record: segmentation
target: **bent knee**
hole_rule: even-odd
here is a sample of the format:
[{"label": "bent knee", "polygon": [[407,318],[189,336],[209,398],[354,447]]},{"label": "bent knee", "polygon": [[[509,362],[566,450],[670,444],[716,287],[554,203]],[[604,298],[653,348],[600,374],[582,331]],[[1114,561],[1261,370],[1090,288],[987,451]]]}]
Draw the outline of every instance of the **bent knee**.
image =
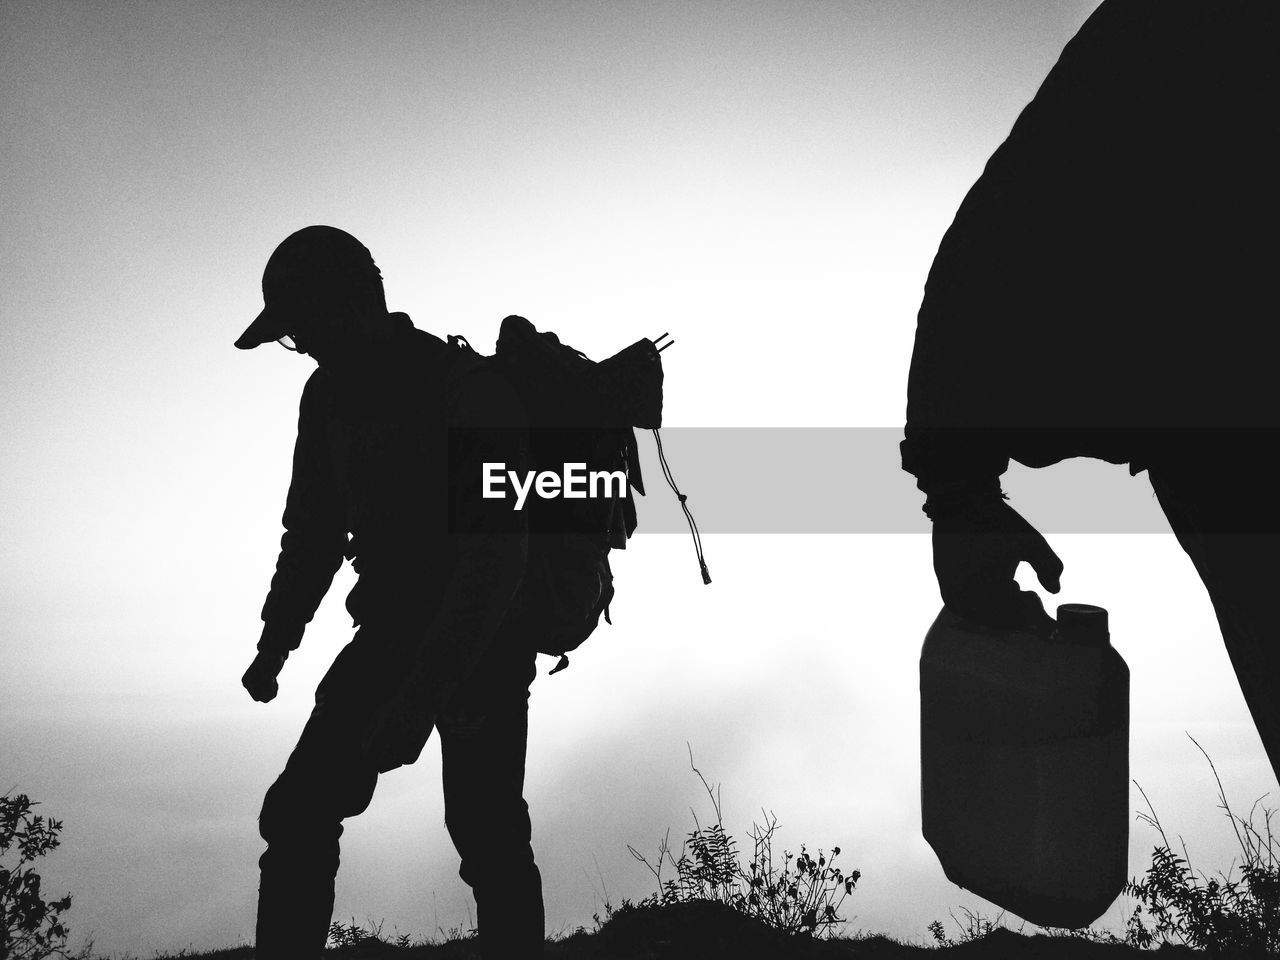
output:
[{"label": "bent knee", "polygon": [[446,827],[462,859],[476,859],[485,861],[520,860],[532,860],[531,839],[531,825],[527,807],[522,800],[518,805],[512,804],[505,812],[492,807],[470,810],[460,815],[450,815],[451,811],[446,811]]},{"label": "bent knee", "polygon": [[287,788],[282,785],[282,779],[277,779],[267,791],[258,818],[259,835],[269,843],[283,839],[291,830],[294,825],[296,810],[289,809],[293,806],[287,799]]},{"label": "bent knee", "polygon": [[325,815],[325,803],[318,802],[315,796],[300,793],[291,788],[288,780],[282,776],[267,790],[258,819],[260,836],[269,843],[287,843],[294,839],[309,843],[336,839],[342,831],[340,814]]}]

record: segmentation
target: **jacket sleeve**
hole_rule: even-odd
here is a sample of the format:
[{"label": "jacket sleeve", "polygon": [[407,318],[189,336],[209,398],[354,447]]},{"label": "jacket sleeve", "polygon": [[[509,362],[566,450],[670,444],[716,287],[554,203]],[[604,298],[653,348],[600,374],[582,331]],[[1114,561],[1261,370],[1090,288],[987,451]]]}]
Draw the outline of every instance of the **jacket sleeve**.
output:
[{"label": "jacket sleeve", "polygon": [[423,637],[416,664],[406,682],[415,697],[437,710],[446,704],[460,683],[470,674],[493,639],[525,574],[528,529],[525,512],[515,510],[513,498],[487,499],[482,496],[483,463],[501,463],[523,474],[528,464],[528,437],[524,411],[510,386],[496,373],[481,370],[464,378],[448,429],[449,525],[455,561],[439,605]]},{"label": "jacket sleeve", "polygon": [[347,542],[342,504],[336,490],[325,438],[323,376],[317,371],[304,388],[300,409],[297,438],[293,457],[292,476],[283,517],[284,531],[276,567],[261,615],[265,625],[259,648],[286,652],[298,647],[306,624],[310,622],[343,560]]},{"label": "jacket sleeve", "polygon": [[1118,379],[1099,368],[1080,369],[1108,350],[1087,324],[1105,307],[1123,313],[1123,305],[1096,302],[1095,293],[1117,287],[1109,271],[1131,268],[1131,263],[1099,253],[1100,246],[1122,242],[1121,205],[1143,173],[1128,170],[1129,161],[1139,167],[1142,117],[1150,117],[1160,77],[1143,76],[1155,7],[1149,0],[1111,1],[1102,3],[1073,39],[962,202],[939,247],[928,276],[919,313],[910,373],[902,466],[928,495],[936,487],[992,486],[1008,466],[1010,454],[1032,444],[1047,448],[1046,461],[1066,455],[1065,430],[1088,413],[1088,397],[1074,385],[1087,379],[1108,387]]}]

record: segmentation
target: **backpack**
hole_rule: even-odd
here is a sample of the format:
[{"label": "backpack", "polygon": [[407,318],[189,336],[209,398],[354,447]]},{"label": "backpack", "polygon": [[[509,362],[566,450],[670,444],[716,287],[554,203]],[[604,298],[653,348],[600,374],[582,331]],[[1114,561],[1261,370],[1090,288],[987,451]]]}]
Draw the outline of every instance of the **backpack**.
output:
[{"label": "backpack", "polygon": [[679,499],[692,533],[703,583],[711,583],[695,522],[672,478],[660,444],[663,375],[659,353],[673,341],[642,339],[602,362],[594,362],[550,332],[539,332],[526,318],[512,315],[502,321],[494,355],[486,361],[501,372],[523,402],[529,426],[529,468],[561,472],[566,463],[584,464],[587,472],[625,473],[626,483],[604,495],[580,499],[530,497],[524,507],[529,513],[529,549],[525,575],[503,627],[534,639],[537,651],[559,658],[551,674],[568,667],[568,655],[593,633],[602,617],[610,624],[609,607],[615,592],[608,557],[612,548],[624,549],[637,524],[633,493],[645,494],[634,427],[653,429],[664,475]]}]

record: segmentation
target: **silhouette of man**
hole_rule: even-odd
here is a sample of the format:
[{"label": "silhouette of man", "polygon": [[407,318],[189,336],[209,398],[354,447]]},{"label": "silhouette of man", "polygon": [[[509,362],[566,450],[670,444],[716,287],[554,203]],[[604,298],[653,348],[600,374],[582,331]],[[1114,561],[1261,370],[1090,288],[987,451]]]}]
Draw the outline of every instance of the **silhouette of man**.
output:
[{"label": "silhouette of man", "polygon": [[381,277],[368,250],[351,235],[329,226],[309,226],[285,238],[269,259],[263,277],[264,309],[235,344],[244,350],[277,339],[319,364],[304,387],[278,563],[262,612],[263,631],[243,684],[255,700],[268,702],[276,696],[278,675],[346,556],[359,576],[345,603],[358,629],[316,689],[316,704],[283,771],[266,794],[258,824],[268,847],[262,856],[257,927],[258,958],[320,956],[331,921],[342,821],[367,809],[379,774],[416,760],[433,726],[441,739],[446,825],[461,858],[460,874],[475,894],[480,942],[488,957],[541,957],[544,931],[541,881],[530,844],[530,822],[523,792],[529,686],[535,673],[533,644],[500,628],[524,572],[528,533],[508,501],[481,499],[481,462],[502,462],[520,470],[527,452],[523,413],[510,386],[471,352],[415,328],[406,314],[387,312]]},{"label": "silhouette of man", "polygon": [[975,620],[996,625],[1017,622],[1025,612],[1013,573],[1026,560],[1046,588],[1057,593],[1063,565],[1043,537],[1004,500],[998,480],[1012,458],[1035,468],[1083,455],[1146,470],[1163,510],[1209,591],[1233,666],[1274,770],[1280,770],[1280,645],[1271,598],[1280,576],[1280,511],[1272,491],[1280,409],[1276,394],[1277,333],[1274,304],[1277,157],[1274,142],[1276,7],[1256,0],[1217,4],[1177,0],[1106,0],[1074,37],[962,203],[932,265],[919,314],[909,385],[902,467],[916,476],[933,524],[934,567],[945,604]]}]

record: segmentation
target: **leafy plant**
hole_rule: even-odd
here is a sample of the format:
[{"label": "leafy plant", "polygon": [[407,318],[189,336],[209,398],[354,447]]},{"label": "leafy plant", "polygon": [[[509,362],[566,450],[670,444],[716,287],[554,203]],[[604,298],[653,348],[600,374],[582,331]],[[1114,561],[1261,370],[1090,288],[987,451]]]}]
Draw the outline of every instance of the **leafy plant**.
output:
[{"label": "leafy plant", "polygon": [[[724,829],[719,785],[713,788],[694,764],[690,750],[690,766],[701,782],[711,803],[715,819],[705,827],[694,812],[694,830],[687,835],[677,858],[670,845],[670,832],[661,840],[654,863],[628,844],[629,853],[652,872],[659,890],[639,903],[639,907],[695,902],[720,903],[786,933],[830,937],[845,920],[837,912],[860,878],[860,871],[854,869],[847,874],[834,864],[841,848],[833,847],[829,856],[820,849],[815,859],[802,844],[798,855],[784,850],[780,863],[774,861],[773,844],[778,822],[775,814],[762,812],[763,824],[752,823],[752,853],[744,868],[735,839]],[[662,877],[667,866],[675,870],[675,877]]]},{"label": "leafy plant", "polygon": [[357,924],[353,918],[347,923],[337,921],[331,922],[328,935],[328,945],[335,948],[352,947],[375,943],[386,943],[382,935],[383,921],[375,922],[368,920],[369,925],[367,929]]},{"label": "leafy plant", "polygon": [[[31,864],[60,845],[58,836],[62,828],[62,822],[33,813],[34,803],[24,794],[0,796],[0,919],[0,957],[16,960],[34,960],[54,956],[67,957],[65,950],[68,931],[62,916],[71,906],[71,894],[49,901],[44,900],[40,876]],[[14,851],[17,858],[11,867],[7,862]]]},{"label": "leafy plant", "polygon": [[1145,948],[1156,943],[1177,942],[1215,954],[1266,956],[1280,952],[1280,852],[1270,823],[1274,812],[1256,800],[1247,819],[1232,813],[1220,777],[1206,751],[1194,738],[1190,738],[1208,761],[1218,787],[1219,805],[1231,822],[1242,855],[1237,877],[1235,863],[1224,873],[1212,878],[1192,867],[1185,843],[1179,836],[1181,856],[1176,854],[1145,792],[1139,787],[1149,812],[1138,816],[1159,832],[1162,842],[1156,849],[1144,879],[1130,881],[1125,890],[1139,902],[1127,924],[1126,942]]},{"label": "leafy plant", "polygon": [[944,924],[937,919],[926,925],[938,946],[945,947],[982,940],[998,929],[1005,929],[1004,920],[1005,912],[1001,911],[995,918],[984,917],[980,912],[972,911],[965,907],[959,907],[965,919],[958,918],[953,910],[949,913],[959,932],[958,938],[947,937]]},{"label": "leafy plant", "polygon": [[439,937],[415,938],[398,931],[389,935],[384,933],[385,921],[367,918],[364,927],[351,918],[349,922],[335,921],[330,924],[327,943],[329,948],[362,948],[357,956],[365,956],[364,950],[379,947],[405,949],[447,945],[457,946],[467,943],[474,944],[477,932],[474,927],[453,926],[449,928],[437,927]]}]

